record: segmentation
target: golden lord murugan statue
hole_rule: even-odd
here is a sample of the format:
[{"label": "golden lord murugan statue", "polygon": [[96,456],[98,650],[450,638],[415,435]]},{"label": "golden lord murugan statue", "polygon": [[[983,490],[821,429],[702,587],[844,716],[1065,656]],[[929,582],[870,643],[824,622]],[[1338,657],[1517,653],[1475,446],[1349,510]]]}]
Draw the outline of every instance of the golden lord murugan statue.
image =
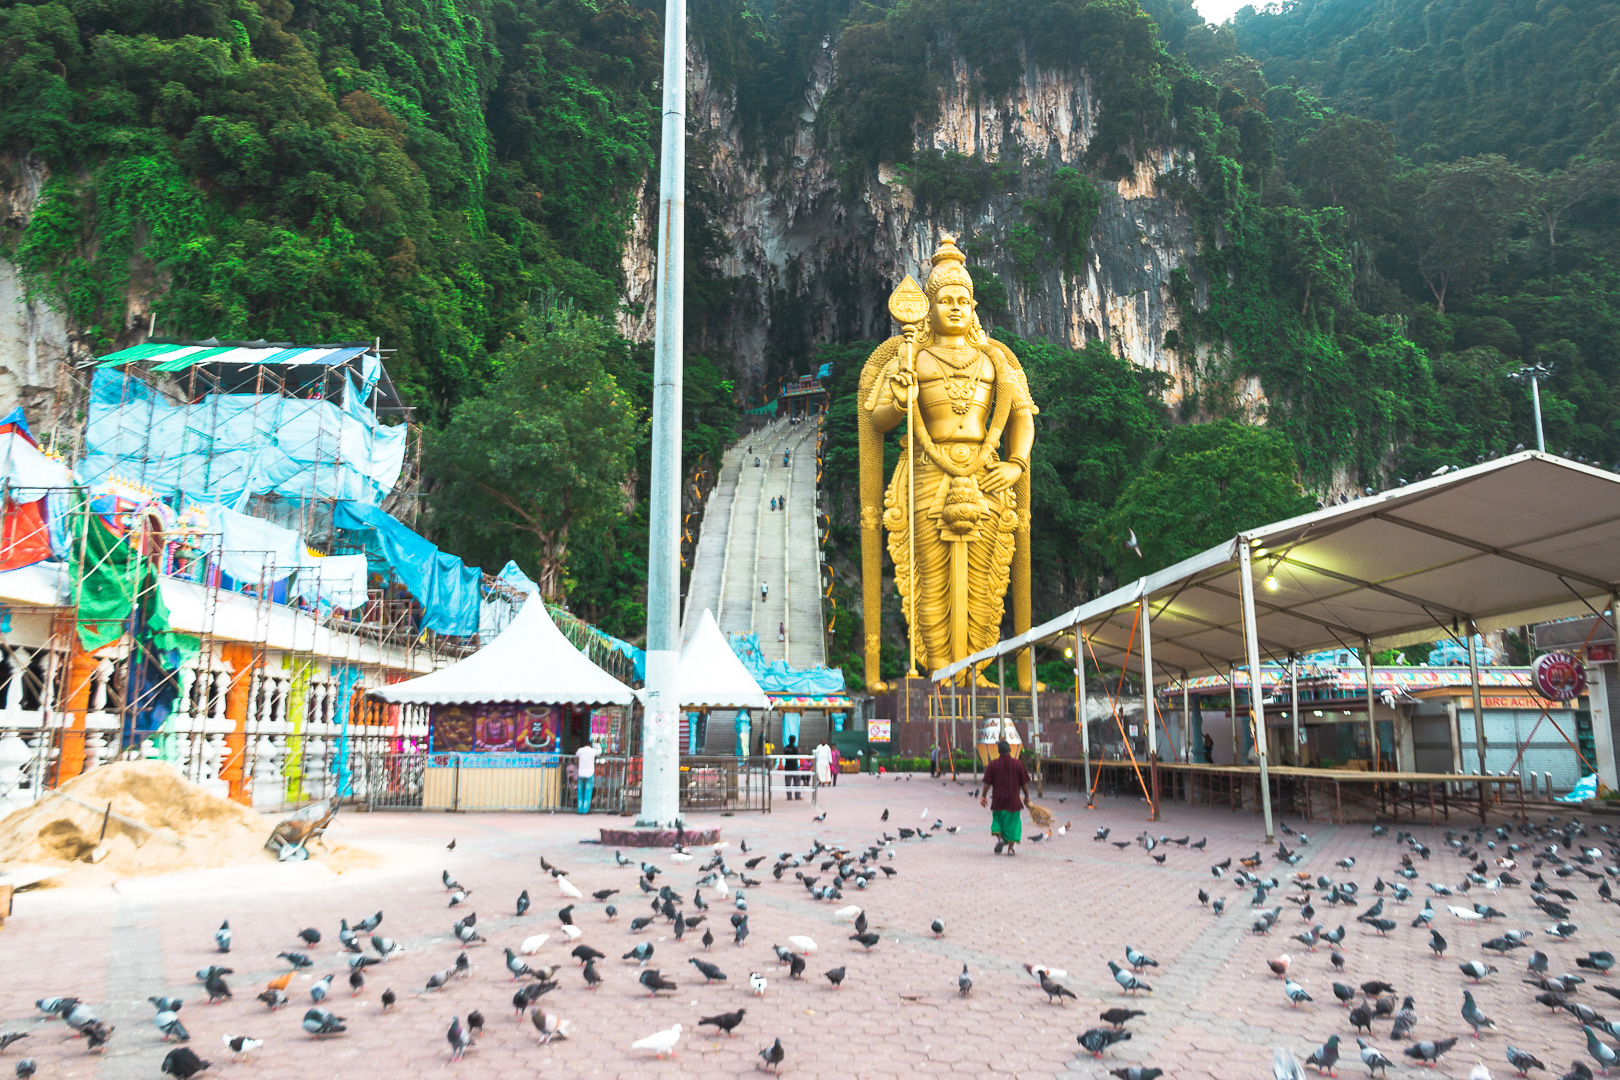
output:
[{"label": "golden lord murugan statue", "polygon": [[[890,299],[890,310],[904,330],[872,352],[861,374],[858,402],[866,684],[880,684],[881,530],[885,530],[910,638],[912,671],[933,671],[998,641],[1009,582],[1013,592],[1015,634],[1030,628],[1030,461],[1036,412],[1020,362],[1009,349],[986,335],[976,315],[971,278],[953,238],[944,236],[923,290],[908,275]],[[883,437],[904,423],[908,442],[885,492],[882,486]],[[1019,684],[1027,691],[1031,676],[1026,659],[1019,660]]]}]

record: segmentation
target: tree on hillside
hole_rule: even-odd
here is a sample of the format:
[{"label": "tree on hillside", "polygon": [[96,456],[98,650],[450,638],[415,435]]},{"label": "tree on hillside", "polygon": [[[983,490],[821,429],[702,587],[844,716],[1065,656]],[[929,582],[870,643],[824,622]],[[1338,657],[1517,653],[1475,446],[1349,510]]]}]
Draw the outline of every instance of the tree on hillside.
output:
[{"label": "tree on hillside", "polygon": [[571,536],[583,529],[610,523],[631,509],[634,454],[645,427],[641,411],[607,369],[622,366],[623,340],[601,319],[556,306],[534,316],[496,357],[497,373],[485,392],[458,405],[445,429],[431,435],[426,458],[435,531],[446,537],[455,549],[490,566],[513,557],[533,572],[544,596],[560,598]]},{"label": "tree on hillside", "polygon": [[[1290,443],[1282,433],[1267,428],[1224,421],[1172,428],[1144,471],[1131,479],[1093,534],[1103,556],[1121,582],[1167,566],[1229,538],[1241,530],[1308,512],[1315,506],[1297,485],[1297,468]],[[1140,546],[1140,557],[1125,545],[1133,531]]]},{"label": "tree on hillside", "polygon": [[1532,175],[1495,154],[1428,167],[1413,173],[1419,192],[1416,199],[1420,249],[1416,266],[1435,299],[1438,311],[1444,314],[1448,295],[1465,292],[1486,282],[1492,269],[1506,259],[1508,242],[1517,226],[1525,219],[1538,185]]}]

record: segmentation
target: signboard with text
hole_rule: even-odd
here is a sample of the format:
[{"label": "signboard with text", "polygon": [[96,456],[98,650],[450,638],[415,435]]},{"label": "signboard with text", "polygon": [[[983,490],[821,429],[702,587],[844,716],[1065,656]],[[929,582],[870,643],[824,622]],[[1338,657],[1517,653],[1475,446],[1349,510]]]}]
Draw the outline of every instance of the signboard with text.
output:
[{"label": "signboard with text", "polygon": [[867,729],[867,739],[869,743],[881,743],[888,744],[891,740],[891,720],[868,720]]}]

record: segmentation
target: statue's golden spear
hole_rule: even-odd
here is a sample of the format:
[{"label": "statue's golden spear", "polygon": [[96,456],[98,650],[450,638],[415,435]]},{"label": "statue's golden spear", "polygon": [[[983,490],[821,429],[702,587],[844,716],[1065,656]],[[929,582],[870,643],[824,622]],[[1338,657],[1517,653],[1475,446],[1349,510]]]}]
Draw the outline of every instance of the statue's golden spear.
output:
[{"label": "statue's golden spear", "polygon": [[[915,642],[919,609],[916,591],[916,577],[914,449],[914,410],[917,391],[913,342],[907,338],[904,349],[902,370],[910,377],[907,396],[906,441],[908,488],[907,517],[908,552],[908,596],[910,607],[908,622],[908,678],[918,677],[915,660]],[[919,327],[929,314],[927,297],[909,273],[892,293],[888,304],[891,315],[903,328]],[[909,686],[906,699],[909,706]]]}]

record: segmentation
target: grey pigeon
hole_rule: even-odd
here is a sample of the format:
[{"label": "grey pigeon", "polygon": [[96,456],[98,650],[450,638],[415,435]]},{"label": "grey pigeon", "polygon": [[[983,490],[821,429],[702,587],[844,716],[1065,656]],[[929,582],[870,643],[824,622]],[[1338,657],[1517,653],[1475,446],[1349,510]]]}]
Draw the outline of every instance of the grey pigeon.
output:
[{"label": "grey pigeon", "polygon": [[1392,1063],[1389,1058],[1376,1048],[1370,1045],[1363,1039],[1358,1036],[1357,1041],[1362,1062],[1367,1066],[1370,1075],[1375,1075],[1380,1068],[1386,1071]]},{"label": "grey pigeon", "polygon": [[968,970],[968,966],[965,962],[963,968],[957,980],[959,995],[966,996],[970,991],[973,984]]},{"label": "grey pigeon", "polygon": [[1306,1060],[1305,1064],[1311,1066],[1319,1072],[1331,1072],[1338,1060],[1340,1037],[1335,1034],[1330,1036],[1324,1044],[1313,1052]]},{"label": "grey pigeon", "polygon": [[759,1055],[765,1062],[767,1067],[779,1073],[781,1064],[785,1057],[785,1052],[782,1046],[780,1038],[776,1038],[772,1046],[761,1050]]},{"label": "grey pigeon", "polygon": [[1405,1048],[1404,1055],[1417,1061],[1427,1064],[1432,1064],[1438,1061],[1440,1057],[1451,1049],[1458,1040],[1456,1036],[1445,1039],[1433,1041],[1421,1041]]},{"label": "grey pigeon", "polygon": [[1494,1029],[1496,1024],[1478,1008],[1470,991],[1465,990],[1463,994],[1463,1001],[1461,1013],[1465,1021],[1469,1023],[1473,1030],[1473,1036],[1477,1039],[1479,1030],[1483,1028]]}]

